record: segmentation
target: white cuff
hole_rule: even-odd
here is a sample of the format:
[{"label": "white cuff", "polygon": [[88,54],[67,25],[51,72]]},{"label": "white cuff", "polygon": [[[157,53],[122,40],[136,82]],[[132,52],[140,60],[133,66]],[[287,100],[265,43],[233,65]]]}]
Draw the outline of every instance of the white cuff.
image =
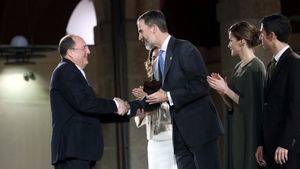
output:
[{"label": "white cuff", "polygon": [[167,93],[168,101],[170,106],[173,106],[174,104],[171,97],[169,90]]},{"label": "white cuff", "polygon": [[[115,103],[117,107],[117,113],[119,109],[119,105],[118,102],[114,99],[113,100]],[[127,113],[128,117],[131,113],[131,110],[130,109]]]},{"label": "white cuff", "polygon": [[115,102],[117,109],[119,109],[119,105],[117,101],[114,99],[112,100]]}]

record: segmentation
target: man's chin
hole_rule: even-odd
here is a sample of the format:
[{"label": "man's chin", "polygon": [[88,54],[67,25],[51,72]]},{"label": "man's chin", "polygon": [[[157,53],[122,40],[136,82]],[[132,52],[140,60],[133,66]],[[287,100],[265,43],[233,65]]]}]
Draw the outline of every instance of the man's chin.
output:
[{"label": "man's chin", "polygon": [[88,64],[88,61],[87,61],[83,64],[84,66],[85,68]]},{"label": "man's chin", "polygon": [[150,50],[154,48],[154,46],[150,44],[146,43],[144,45],[147,50]]},{"label": "man's chin", "polygon": [[146,50],[151,50],[151,47],[147,45],[145,45]]}]

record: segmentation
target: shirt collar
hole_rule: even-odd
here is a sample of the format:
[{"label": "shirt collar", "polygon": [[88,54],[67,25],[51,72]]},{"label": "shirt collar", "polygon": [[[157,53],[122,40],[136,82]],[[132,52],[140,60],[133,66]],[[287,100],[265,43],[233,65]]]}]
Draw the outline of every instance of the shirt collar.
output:
[{"label": "shirt collar", "polygon": [[277,62],[278,62],[283,53],[290,47],[288,44],[287,46],[283,48],[275,55],[273,57],[276,61]]},{"label": "shirt collar", "polygon": [[82,70],[79,66],[75,64],[75,66],[79,69],[81,73],[84,77],[86,80],[86,76],[84,70],[83,72],[83,68]]},{"label": "shirt collar", "polygon": [[169,34],[166,39],[164,41],[160,49],[158,50],[162,50],[166,52],[167,50],[168,44],[171,37]]}]

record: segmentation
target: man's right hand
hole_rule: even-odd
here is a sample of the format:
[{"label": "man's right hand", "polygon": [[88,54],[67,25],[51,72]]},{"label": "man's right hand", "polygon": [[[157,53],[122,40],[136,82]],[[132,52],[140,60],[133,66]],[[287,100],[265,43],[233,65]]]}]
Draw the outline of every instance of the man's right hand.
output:
[{"label": "man's right hand", "polygon": [[263,146],[258,146],[255,154],[256,160],[259,165],[259,166],[264,167],[267,165],[267,164],[263,157]]},{"label": "man's right hand", "polygon": [[122,116],[126,114],[127,114],[127,113],[130,109],[130,107],[128,103],[128,102],[125,101],[119,98],[115,98],[113,99],[117,104],[117,110],[118,108],[117,113],[118,114]]}]

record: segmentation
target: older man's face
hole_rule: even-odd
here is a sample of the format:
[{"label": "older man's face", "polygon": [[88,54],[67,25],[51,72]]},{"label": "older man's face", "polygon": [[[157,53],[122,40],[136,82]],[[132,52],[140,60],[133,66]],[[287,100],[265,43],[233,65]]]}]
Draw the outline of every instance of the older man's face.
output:
[{"label": "older man's face", "polygon": [[155,35],[154,37],[153,27],[150,27],[146,25],[143,19],[142,19],[137,22],[138,34],[138,39],[142,42],[143,42],[147,50],[148,50],[152,49],[155,45],[154,46],[154,41]]},{"label": "older man's face", "polygon": [[90,53],[90,51],[88,47],[83,39],[79,37],[73,37],[73,39],[75,42],[74,48],[70,49],[72,54],[72,61],[77,65],[83,69],[84,68],[85,68],[88,63],[88,57]]}]

